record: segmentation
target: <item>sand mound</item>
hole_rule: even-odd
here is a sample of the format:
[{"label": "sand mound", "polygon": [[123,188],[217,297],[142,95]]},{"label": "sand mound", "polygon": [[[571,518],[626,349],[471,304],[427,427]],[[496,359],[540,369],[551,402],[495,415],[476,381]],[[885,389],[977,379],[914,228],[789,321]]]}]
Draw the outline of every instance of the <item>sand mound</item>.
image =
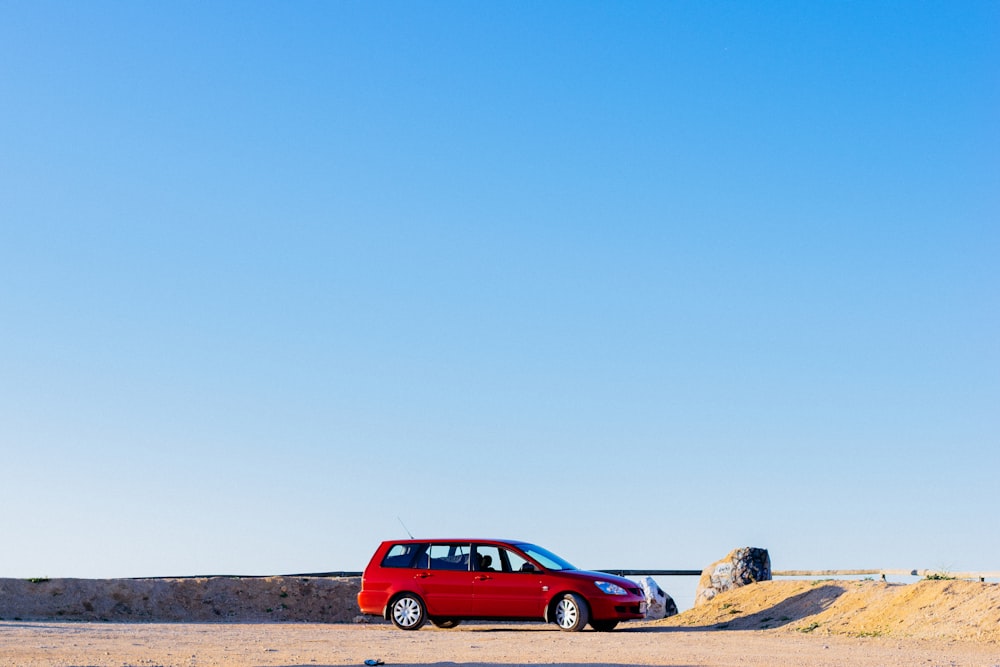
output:
[{"label": "sand mound", "polygon": [[656,624],[688,629],[725,630],[758,630],[776,632],[795,632],[870,637],[880,636],[931,639],[953,639],[1000,642],[1000,584],[953,580],[927,580],[907,585],[870,581],[825,580],[821,581],[771,581],[758,583],[720,594],[709,602],[676,616],[658,622]]}]

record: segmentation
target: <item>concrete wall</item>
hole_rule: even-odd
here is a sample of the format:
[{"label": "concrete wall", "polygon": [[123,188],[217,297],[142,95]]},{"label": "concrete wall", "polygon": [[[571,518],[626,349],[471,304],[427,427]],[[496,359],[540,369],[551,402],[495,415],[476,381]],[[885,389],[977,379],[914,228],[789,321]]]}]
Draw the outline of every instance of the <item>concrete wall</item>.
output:
[{"label": "concrete wall", "polygon": [[20,579],[0,579],[0,620],[45,620],[211,622],[273,622],[288,621],[334,623],[352,623],[360,613],[355,599],[360,588],[360,578],[293,577],[276,576],[257,578],[218,577],[171,579],[56,579],[31,581]]}]

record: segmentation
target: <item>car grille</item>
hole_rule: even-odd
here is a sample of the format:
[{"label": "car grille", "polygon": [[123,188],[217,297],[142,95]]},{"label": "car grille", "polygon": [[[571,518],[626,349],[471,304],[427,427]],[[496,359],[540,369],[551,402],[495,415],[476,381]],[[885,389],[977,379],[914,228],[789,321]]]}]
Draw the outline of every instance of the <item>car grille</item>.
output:
[{"label": "car grille", "polygon": [[641,588],[635,587],[630,587],[626,589],[631,593],[631,594],[641,596],[643,595]]}]

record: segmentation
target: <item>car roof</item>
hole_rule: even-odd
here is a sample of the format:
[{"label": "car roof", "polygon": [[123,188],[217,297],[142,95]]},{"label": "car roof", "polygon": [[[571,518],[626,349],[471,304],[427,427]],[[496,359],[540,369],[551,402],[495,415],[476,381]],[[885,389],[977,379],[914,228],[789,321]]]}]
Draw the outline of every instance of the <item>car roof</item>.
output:
[{"label": "car roof", "polygon": [[524,540],[516,540],[501,538],[407,538],[409,539],[391,540],[387,540],[382,543],[397,544],[414,544],[431,543],[454,544],[485,543],[496,543],[512,545],[525,544]]}]

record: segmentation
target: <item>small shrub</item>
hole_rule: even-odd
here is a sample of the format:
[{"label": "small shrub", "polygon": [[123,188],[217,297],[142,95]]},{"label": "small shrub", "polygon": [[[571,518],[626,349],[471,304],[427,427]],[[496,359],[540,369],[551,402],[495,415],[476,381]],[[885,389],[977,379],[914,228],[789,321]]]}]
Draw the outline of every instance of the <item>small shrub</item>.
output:
[{"label": "small shrub", "polygon": [[820,626],[820,623],[815,621],[807,626],[802,627],[797,630],[803,633],[811,633]]}]

